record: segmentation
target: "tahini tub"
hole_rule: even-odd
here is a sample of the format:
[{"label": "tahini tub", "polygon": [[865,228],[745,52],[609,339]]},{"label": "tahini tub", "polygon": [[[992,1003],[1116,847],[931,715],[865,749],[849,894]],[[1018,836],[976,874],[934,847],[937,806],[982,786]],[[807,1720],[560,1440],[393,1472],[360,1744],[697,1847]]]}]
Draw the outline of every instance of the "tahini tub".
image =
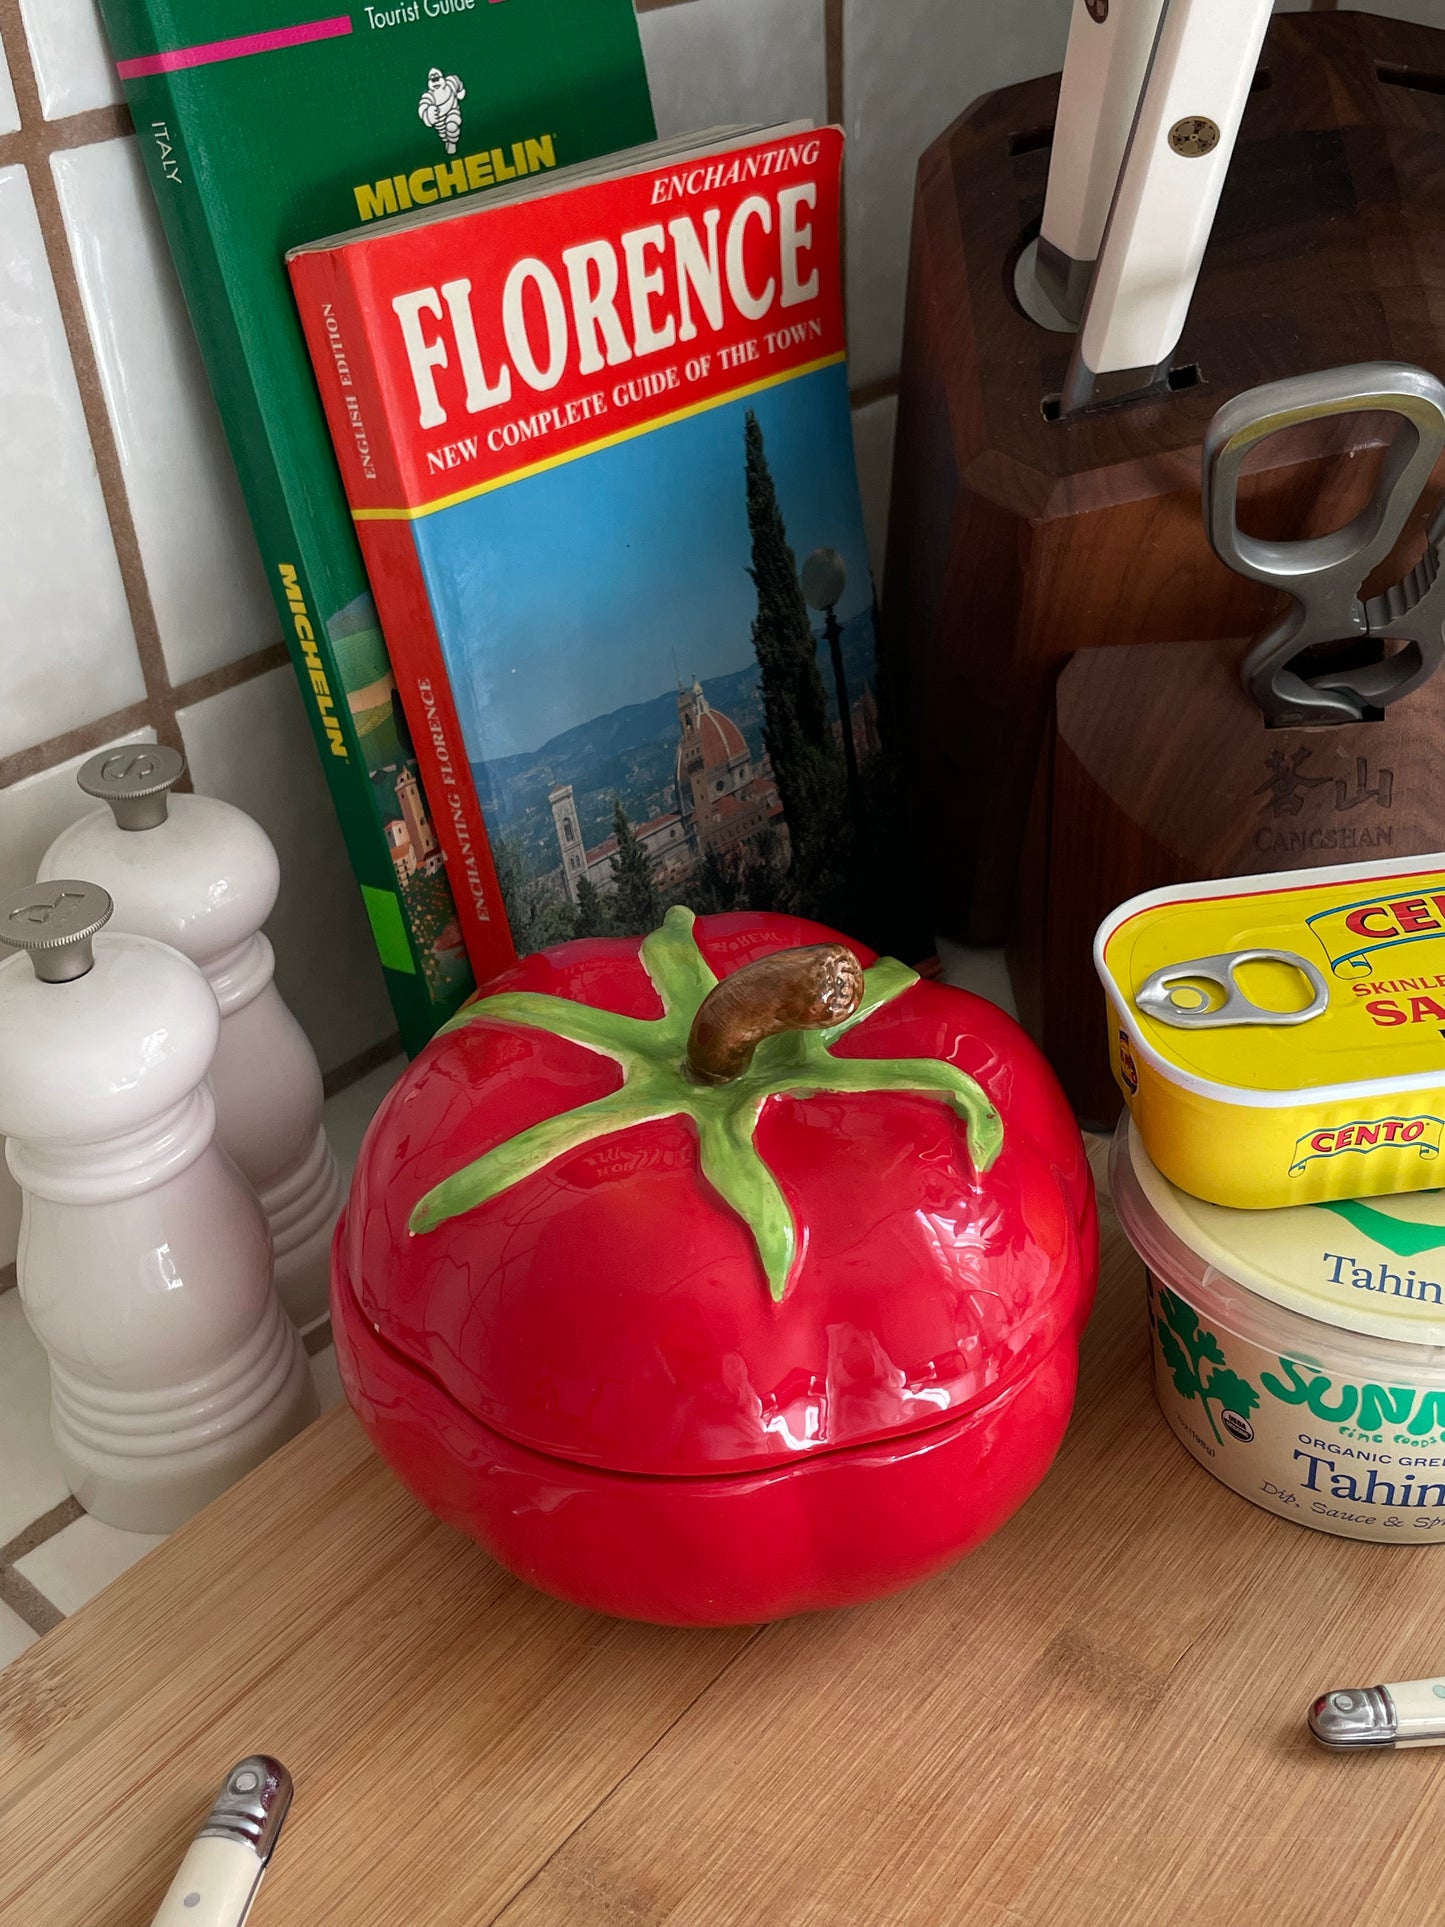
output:
[{"label": "tahini tub", "polygon": [[1137,1126],[1125,1115],[1111,1149],[1111,1181],[1118,1218],[1146,1266],[1156,1394],[1169,1427],[1197,1463],[1245,1498],[1285,1519],[1341,1536],[1396,1546],[1445,1543],[1445,1192],[1414,1192],[1261,1211],[1225,1208],[1192,1197],[1166,1180],[1147,1156]]}]

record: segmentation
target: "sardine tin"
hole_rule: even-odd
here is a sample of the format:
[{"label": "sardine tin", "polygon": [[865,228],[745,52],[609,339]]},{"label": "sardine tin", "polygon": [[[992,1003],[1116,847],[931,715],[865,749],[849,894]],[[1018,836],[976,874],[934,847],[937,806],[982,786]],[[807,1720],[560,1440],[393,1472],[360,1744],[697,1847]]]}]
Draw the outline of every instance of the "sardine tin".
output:
[{"label": "sardine tin", "polygon": [[[1149,1156],[1166,1178],[1195,1197],[1231,1207],[1270,1208],[1438,1187],[1445,1179],[1445,854],[1382,865],[1344,865],[1168,887],[1133,897],[1104,919],[1095,939],[1095,963],[1108,999],[1111,1065]],[[1137,995],[1156,972],[1254,949],[1288,953],[1311,965],[1329,986],[1328,1006],[1310,1021],[1251,1021],[1190,1029],[1139,1009]],[[1285,963],[1243,963],[1237,981],[1255,1007],[1289,1018],[1312,1000],[1311,976]],[[1187,1025],[1191,1000],[1182,998],[1178,1009]]]}]

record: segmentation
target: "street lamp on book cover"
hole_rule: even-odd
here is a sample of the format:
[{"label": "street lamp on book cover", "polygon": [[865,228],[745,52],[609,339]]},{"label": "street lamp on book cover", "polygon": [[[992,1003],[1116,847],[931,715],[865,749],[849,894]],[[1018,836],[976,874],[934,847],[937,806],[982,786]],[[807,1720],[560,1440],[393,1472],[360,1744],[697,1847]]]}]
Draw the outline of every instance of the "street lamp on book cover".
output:
[{"label": "street lamp on book cover", "polygon": [[800,570],[800,585],[807,604],[824,614],[824,632],[828,642],[837,698],[840,729],[849,789],[856,788],[858,774],[857,761],[841,646],[841,630],[834,610],[846,585],[846,569],[842,556],[834,548],[821,547],[809,553]]}]

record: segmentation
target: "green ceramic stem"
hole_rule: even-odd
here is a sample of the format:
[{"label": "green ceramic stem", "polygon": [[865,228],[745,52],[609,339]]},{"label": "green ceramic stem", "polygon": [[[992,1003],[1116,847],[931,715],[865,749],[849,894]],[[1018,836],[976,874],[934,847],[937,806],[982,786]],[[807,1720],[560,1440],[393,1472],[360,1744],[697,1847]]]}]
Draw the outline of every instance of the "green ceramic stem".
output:
[{"label": "green ceramic stem", "polygon": [[776,1179],[755,1147],[756,1128],[764,1106],[773,1096],[885,1091],[936,1098],[948,1104],[965,1125],[970,1155],[980,1172],[991,1165],[1002,1143],[1002,1121],[974,1078],[936,1059],[835,1058],[829,1047],[917,981],[916,972],[886,957],[864,973],[864,995],[854,1015],[824,1030],[788,1032],[761,1040],[748,1069],[725,1084],[701,1084],[688,1069],[685,1046],[696,1011],[717,982],[696,944],[693,914],[679,905],[643,943],[642,962],[662,1001],[664,1017],[653,1020],[631,1018],[540,993],[516,992],[475,999],[446,1028],[484,1019],[543,1029],[603,1054],[623,1066],[623,1083],[615,1092],[523,1130],[433,1187],[412,1210],[409,1228],[420,1234],[493,1199],[535,1172],[595,1139],[656,1119],[683,1114],[695,1123],[701,1173],[750,1230],[774,1301],[782,1299],[798,1258],[797,1228]]}]

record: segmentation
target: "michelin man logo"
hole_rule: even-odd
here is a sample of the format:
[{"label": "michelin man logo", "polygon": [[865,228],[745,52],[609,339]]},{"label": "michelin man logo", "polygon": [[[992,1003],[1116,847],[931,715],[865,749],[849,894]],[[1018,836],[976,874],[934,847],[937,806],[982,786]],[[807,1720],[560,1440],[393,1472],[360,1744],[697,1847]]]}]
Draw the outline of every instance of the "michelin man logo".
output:
[{"label": "michelin man logo", "polygon": [[419,117],[429,126],[434,128],[443,142],[448,155],[455,153],[461,130],[461,102],[465,97],[465,88],[457,75],[445,75],[434,66],[428,73],[428,86],[418,105]]}]

